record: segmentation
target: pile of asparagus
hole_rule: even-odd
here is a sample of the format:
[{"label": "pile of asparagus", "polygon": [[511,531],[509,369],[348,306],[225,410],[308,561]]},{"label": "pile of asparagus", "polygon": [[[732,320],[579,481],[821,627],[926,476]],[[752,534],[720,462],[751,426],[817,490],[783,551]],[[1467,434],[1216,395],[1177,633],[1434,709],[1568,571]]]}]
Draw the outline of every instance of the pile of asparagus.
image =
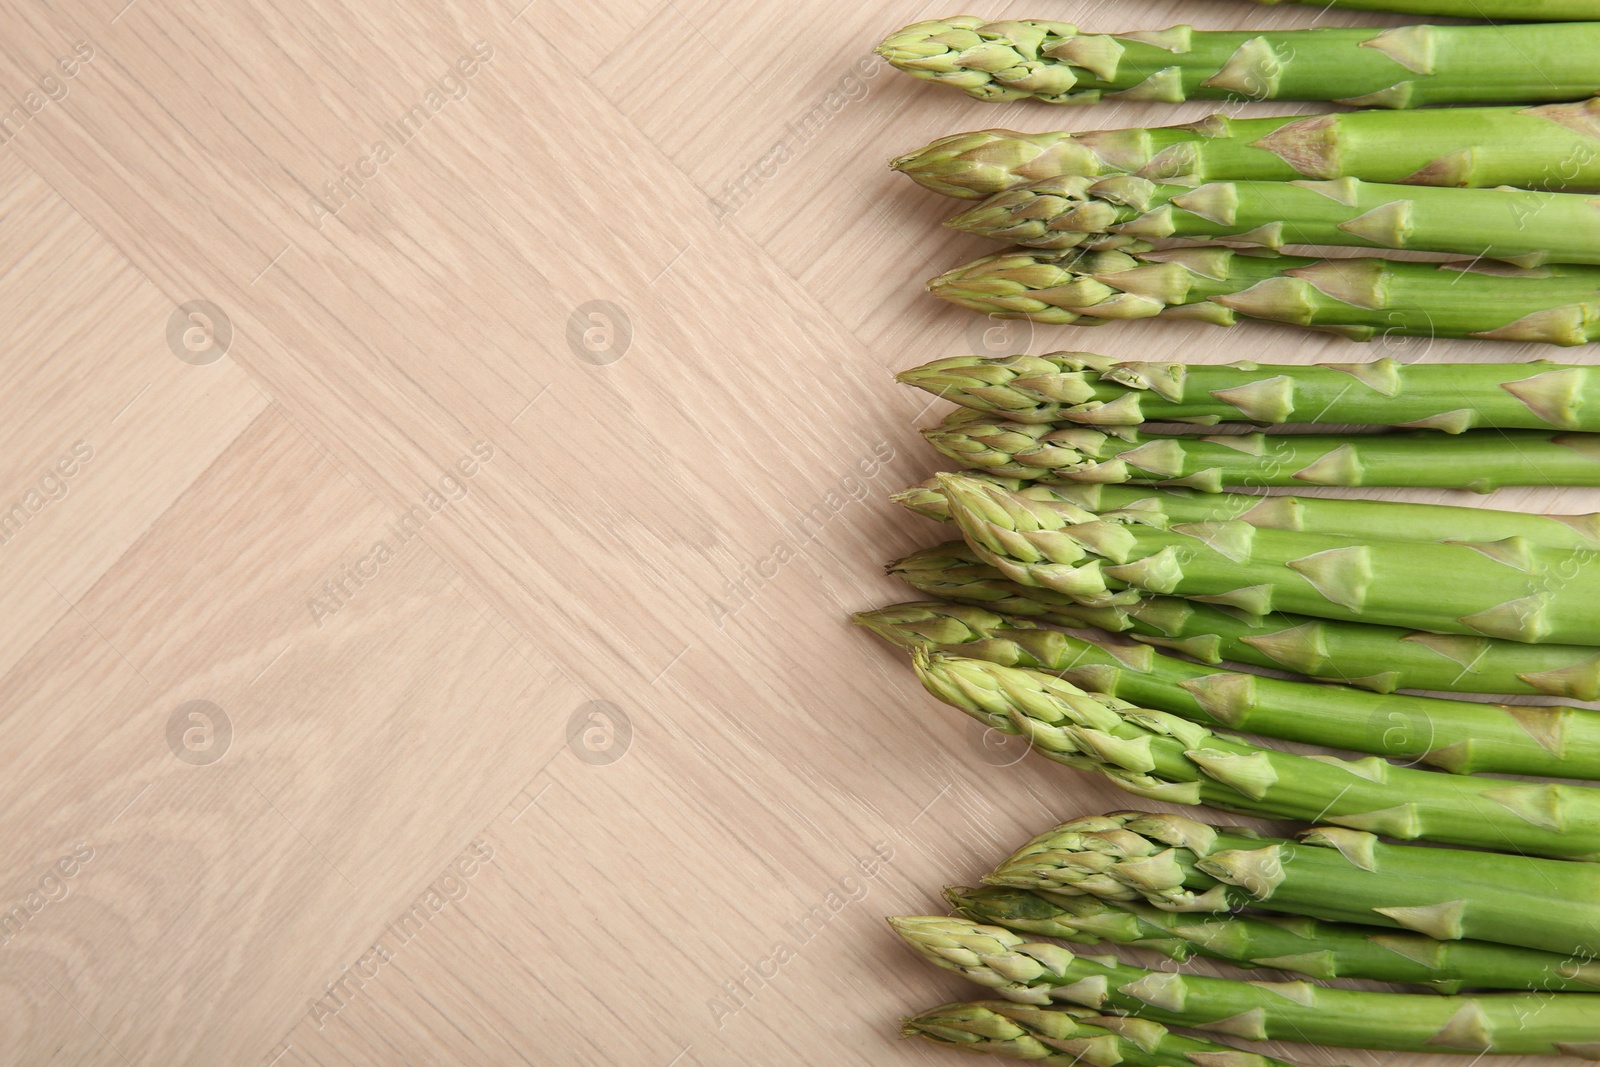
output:
[{"label": "pile of asparagus", "polygon": [[[1258,1067],[1284,1061],[1167,1030],[1168,1025],[1230,1038],[1419,1052],[1561,1054],[1600,1060],[1600,786],[1600,711],[1574,706],[1451,699],[1449,693],[1593,701],[1600,697],[1600,514],[1539,515],[1482,508],[1237,491],[1280,486],[1600,485],[1600,367],[1524,364],[1192,365],[1117,361],[1087,353],[938,359],[899,378],[961,405],[925,436],[964,467],[899,492],[897,502],[961,535],[889,565],[927,600],[861,613],[855,621],[909,654],[926,691],[990,729],[1021,737],[1043,758],[1100,777],[1141,799],[1303,824],[1285,837],[1159,811],[1121,811],[1071,820],[1031,840],[974,887],[946,891],[955,916],[894,918],[893,927],[917,953],[1006,999],[946,1005],[907,1019],[904,1032],[968,1050],[1057,1063]],[[1286,980],[1218,978],[1071,950],[1051,938],[1088,946],[1111,944],[1289,974]],[[1335,422],[1391,431],[1340,435],[1260,432],[1258,427]],[[1419,987],[1407,993],[1327,985],[1343,978]],[[1206,436],[1146,432],[1152,420],[1206,427]],[[1275,742],[1317,745],[1335,751],[1289,752]]]},{"label": "pile of asparagus", "polygon": [[[943,137],[890,164],[933,192],[977,202],[947,225],[1016,246],[950,270],[927,284],[933,294],[990,316],[1081,326],[1160,316],[1227,326],[1243,318],[1303,326],[1363,341],[1394,334],[1580,345],[1600,337],[1600,211],[1592,195],[1600,185],[1600,21],[1504,25],[1198,32],[1187,26],[1112,34],[1084,33],[1069,23],[960,16],[910,25],[886,38],[877,51],[899,70],[991,102],[1030,99],[1055,104],[1203,99],[1329,101],[1371,110],[1266,118],[1213,117],[1187,126],[1031,134],[996,128]],[[1345,6],[1483,18],[1600,20],[1598,0],[1354,0]],[[1279,252],[1284,245],[1420,251],[1469,257],[1442,263],[1371,257],[1318,258]]]}]

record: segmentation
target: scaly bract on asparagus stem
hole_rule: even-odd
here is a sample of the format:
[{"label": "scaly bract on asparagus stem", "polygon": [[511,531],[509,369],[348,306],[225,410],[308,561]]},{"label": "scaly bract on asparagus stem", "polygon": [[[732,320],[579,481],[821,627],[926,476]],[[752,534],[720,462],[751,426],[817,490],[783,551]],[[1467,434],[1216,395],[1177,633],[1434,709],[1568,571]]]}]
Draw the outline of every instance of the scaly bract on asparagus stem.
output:
[{"label": "scaly bract on asparagus stem", "polygon": [[1600,989],[1600,965],[1561,954],[1477,941],[1439,941],[1420,934],[1298,917],[1237,913],[1217,915],[1166,911],[1141,901],[1113,901],[1004,887],[946,888],[944,896],[958,914],[979,923],[1089,945],[1106,942],[1155,951],[1181,962],[1197,956],[1225,961],[1241,967],[1290,971],[1323,980],[1358,979],[1428,986],[1449,995],[1467,989],[1514,989],[1553,992],[1594,992]]},{"label": "scaly bract on asparagus stem", "polygon": [[891,918],[890,923],[914,951],[938,967],[958,973],[1016,1002],[1044,1006],[1055,1000],[1107,1012],[1249,1040],[1287,1040],[1338,1046],[1417,1052],[1562,1054],[1600,1059],[1600,1017],[1593,994],[1535,993],[1449,997],[1325,988],[1306,982],[1251,982],[1150,970],[1119,964],[1114,957],[1081,956],[1054,942],[1031,942],[1007,930],[958,918],[916,916]]},{"label": "scaly bract on asparagus stem", "polygon": [[978,199],[1057,175],[1093,178],[1122,173],[1190,187],[1212,181],[1358,178],[1365,181],[1437,187],[1485,188],[1503,185],[1542,190],[1579,192],[1600,190],[1600,99],[1534,107],[1454,108],[1413,112],[1373,110],[1334,114],[1241,118],[1217,114],[1196,123],[1175,126],[1071,132],[1024,133],[1000,128],[949,135],[893,160],[890,165],[932,191],[962,199]]},{"label": "scaly bract on asparagus stem", "polygon": [[1480,429],[1445,435],[1429,430],[1342,434],[1268,434],[1260,432],[1213,435],[1152,433],[1126,426],[1094,427],[1008,421],[964,406],[949,413],[937,426],[921,431],[935,449],[966,466],[1026,479],[1045,477],[1096,484],[1138,482],[1220,492],[1224,487],[1387,486],[1460,488],[1484,493],[1506,485],[1600,485],[1600,434],[1562,431]]},{"label": "scaly bract on asparagus stem", "polygon": [[913,665],[925,688],[941,701],[985,723],[1022,736],[1044,757],[1105,777],[1120,788],[1146,799],[1208,807],[1263,818],[1318,822],[1377,833],[1389,837],[1588,861],[1600,859],[1600,789],[1579,785],[1515,782],[1395,766],[1375,757],[1355,761],[1298,755],[1258,746],[1236,736],[1221,734],[1174,714],[1142,708],[1114,697],[1087,693],[1065,680],[1040,672],[918,648],[913,650]]},{"label": "scaly bract on asparagus stem", "polygon": [[1549,262],[1600,264],[1600,207],[1590,195],[1510,189],[1443,189],[1362,182],[1356,179],[1210,182],[1194,188],[1125,175],[1096,178],[1058,176],[998,194],[948,220],[951,227],[999,241],[1038,248],[1114,247],[1116,237],[1140,240],[1175,238],[1215,240],[1274,249],[1289,245],[1325,245],[1454,253],[1501,260],[1527,267]]},{"label": "scaly bract on asparagus stem", "polygon": [[1013,248],[978,259],[930,280],[927,288],[936,296],[989,316],[1085,326],[1160,316],[1231,326],[1241,317],[1324,330],[1361,342],[1383,335],[1472,338],[1567,345],[1587,344],[1600,336],[1600,268],[1573,264],[1518,268],[1489,261],[1434,264],[1373,258],[1314,259],[1258,249],[1242,250],[1208,246],[1147,250],[1134,246],[1100,251]]},{"label": "scaly bract on asparagus stem", "polygon": [[896,68],[918,78],[958,88],[981,100],[1002,101],[1030,98],[1056,104],[1085,104],[1108,100],[1178,102],[1188,99],[1331,100],[1359,107],[1408,108],[1436,104],[1501,104],[1583,100],[1600,92],[1600,79],[1588,57],[1600,48],[1600,24],[1480,26],[1405,26],[1393,28],[1331,28],[1271,31],[1196,31],[1188,26],[1114,34],[1086,34],[1069,23],[1030,19],[987,22],[976,15],[918,22],[889,36],[876,50]]},{"label": "scaly bract on asparagus stem", "polygon": [[954,356],[898,373],[897,380],[956,403],[1013,422],[1036,424],[1067,423],[1095,426],[1133,426],[1149,421],[1211,425],[1232,420],[1259,424],[1318,423],[1425,428],[1457,433],[1474,427],[1600,431],[1600,368],[1538,361],[1529,363],[1403,364],[1388,357],[1361,363],[1294,365],[1241,362],[1217,365],[1168,362],[1120,362],[1086,352],[1054,352],[1000,357]]},{"label": "scaly bract on asparagus stem", "polygon": [[[1600,700],[1600,650],[1593,646],[1532,644],[1274,613],[1259,616],[1181,598],[1147,595],[1119,604],[1090,607],[1053,590],[1012,583],[963,542],[946,542],[889,563],[888,572],[922,593],[1022,619],[1123,633],[1141,643],[1172,650],[1211,666],[1229,662],[1282,670],[1383,694],[1406,690],[1549,696],[1580,700]],[[1536,739],[1545,753],[1533,752],[1534,765],[1570,759],[1573,777],[1600,777],[1600,716],[1575,709],[1531,710],[1518,706],[1508,714],[1532,718],[1508,722],[1501,707],[1488,710],[1467,716],[1480,727],[1467,759],[1475,771],[1482,746],[1508,733],[1522,745]],[[1413,748],[1409,754],[1388,749],[1383,755],[1417,757],[1436,737],[1433,725],[1443,717],[1459,723],[1461,708],[1371,708],[1372,701],[1340,689],[1331,694],[1356,714],[1380,717]],[[1164,663],[1182,664],[1182,670],[1161,672],[1158,666],[1140,664],[1176,685],[1211,677],[1223,690],[1249,692],[1257,704],[1309,701],[1320,708],[1329,696],[1291,682],[1285,693],[1279,679],[1263,678],[1259,690],[1251,675],[1199,671],[1183,661],[1160,657]],[[1178,698],[1162,689],[1165,710],[1197,709],[1193,693]],[[1464,752],[1446,747],[1436,759],[1454,763]],[[1593,752],[1587,755],[1585,723],[1594,723]],[[1138,655],[1124,652],[1118,665],[1130,670]],[[1520,773],[1554,774],[1554,768]],[[1116,684],[1096,675],[1097,684]]]},{"label": "scaly bract on asparagus stem", "polygon": [[1293,840],[1266,837],[1240,828],[1216,827],[1185,816],[1132,811],[1074,819],[1035,838],[983,879],[986,884],[1145,902],[1170,910],[1212,914],[1246,906],[1331,921],[1406,929],[1441,940],[1478,940],[1568,954],[1587,962],[1600,958],[1600,865],[1494,853],[1385,843],[1369,831],[1320,826]]},{"label": "scaly bract on asparagus stem", "polygon": [[1006,1001],[980,1001],[946,1004],[903,1020],[902,1035],[920,1037],[966,1052],[990,1054],[1031,1061],[1053,1067],[1081,1067],[1086,1064],[1126,1067],[1296,1067],[1285,1061],[1220,1044],[1174,1034],[1156,1022],[1104,1015],[1092,1009],[1069,1006],[1043,1008]]},{"label": "scaly bract on asparagus stem", "polygon": [[1494,542],[1427,543],[1384,541],[1352,544],[1349,538],[1257,527],[1238,521],[1175,524],[1166,530],[1136,523],[1077,522],[1048,502],[1011,494],[990,483],[950,474],[937,476],[966,542],[1010,581],[1053,589],[1093,605],[1110,601],[1117,584],[1233,607],[1258,615],[1274,611],[1527,642],[1600,644],[1600,574],[1591,551],[1571,552],[1532,546],[1514,537]]},{"label": "scaly bract on asparagus stem", "polygon": [[[1163,528],[1180,523],[1237,520],[1259,527],[1339,535],[1361,540],[1448,541],[1486,541],[1518,537],[1533,545],[1566,550],[1600,549],[1600,514],[1538,514],[1489,508],[1372,499],[1198,492],[1179,488],[1156,488],[1141,484],[1083,483],[1048,474],[1032,479],[972,470],[965,475],[1028,497],[1070,505],[1113,521],[1130,521]],[[948,504],[934,477],[891,496],[903,506],[935,521],[950,522]]]}]

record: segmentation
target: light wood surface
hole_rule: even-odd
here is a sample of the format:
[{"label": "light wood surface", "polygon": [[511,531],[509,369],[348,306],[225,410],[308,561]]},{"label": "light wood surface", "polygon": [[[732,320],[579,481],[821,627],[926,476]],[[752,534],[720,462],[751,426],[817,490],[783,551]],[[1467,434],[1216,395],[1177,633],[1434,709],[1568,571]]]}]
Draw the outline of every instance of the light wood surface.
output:
[{"label": "light wood surface", "polygon": [[[973,992],[898,948],[881,917],[936,908],[940,886],[975,877],[1028,835],[1070,815],[1127,806],[1109,787],[985,749],[962,722],[921,694],[900,657],[847,625],[847,612],[908,598],[879,564],[941,535],[883,498],[939,466],[914,433],[927,402],[889,382],[890,369],[984,344],[983,324],[922,294],[921,281],[983,247],[936,226],[952,206],[884,170],[884,158],[942,133],[988,125],[1083,128],[1197,118],[1206,107],[993,108],[895,76],[867,59],[877,37],[940,6],[624,0],[206,5],[189,0],[6,1],[0,99],[20,103],[0,127],[0,309],[7,362],[0,416],[0,514],[22,509],[0,548],[0,911],[23,909],[0,949],[0,1062],[8,1064],[940,1064],[951,1056],[895,1037],[898,1015]],[[1013,327],[991,345],[1197,360],[1373,358],[1382,352],[1288,329],[1161,324],[1087,332]],[[1360,17],[1228,3],[1033,4],[983,7],[984,13],[1070,18],[1090,27],[1359,24]],[[1519,358],[1550,354],[1506,345],[1413,342],[1405,358]],[[1492,499],[1506,506],[1600,508],[1594,493],[1514,490]],[[1394,1063],[1404,1057],[1300,1051],[1309,1062]]]}]

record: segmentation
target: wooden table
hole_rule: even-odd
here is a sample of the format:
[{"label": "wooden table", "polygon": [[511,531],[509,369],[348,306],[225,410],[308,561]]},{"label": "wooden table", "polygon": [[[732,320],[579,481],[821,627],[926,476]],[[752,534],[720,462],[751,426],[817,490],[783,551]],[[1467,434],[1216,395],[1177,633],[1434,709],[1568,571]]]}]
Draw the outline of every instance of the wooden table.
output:
[{"label": "wooden table", "polygon": [[[19,106],[0,122],[5,386],[0,414],[0,672],[0,909],[0,1060],[7,1064],[946,1064],[950,1055],[895,1037],[897,1015],[974,992],[899,948],[881,917],[938,908],[940,886],[976,877],[1022,839],[1066,816],[1128,804],[1109,788],[986,748],[972,728],[920,692],[900,656],[848,625],[847,612],[908,598],[879,564],[943,535],[884,499],[939,466],[913,429],[932,418],[925,397],[891,384],[892,369],[949,353],[1085,347],[1132,358],[1362,359],[1385,353],[1318,334],[1163,323],[1079,331],[990,324],[926,297],[921,281],[984,247],[936,225],[953,207],[885,170],[884,158],[942,133],[986,125],[1089,127],[1192,120],[1207,107],[993,108],[892,75],[869,56],[876,38],[938,5],[555,2],[201,4],[190,0],[11,0],[0,89]],[[1074,18],[1091,27],[1358,24],[1361,17],[1231,3],[1082,5],[1037,0],[983,11]],[[1550,353],[1507,345],[1417,342],[1406,359],[1521,358]],[[1595,509],[1596,494],[1508,491],[1496,505]],[[1319,1062],[1399,1063],[1359,1052]]]}]

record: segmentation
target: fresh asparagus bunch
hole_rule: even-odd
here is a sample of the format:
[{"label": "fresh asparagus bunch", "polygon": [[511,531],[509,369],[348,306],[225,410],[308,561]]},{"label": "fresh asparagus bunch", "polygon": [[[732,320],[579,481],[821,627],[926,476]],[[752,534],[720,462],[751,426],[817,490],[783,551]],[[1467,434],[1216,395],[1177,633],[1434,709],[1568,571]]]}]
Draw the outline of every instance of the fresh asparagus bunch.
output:
[{"label": "fresh asparagus bunch", "polygon": [[1190,26],[1116,34],[1087,34],[1068,23],[1039,20],[992,22],[966,15],[915,23],[889,36],[876,50],[893,66],[917,78],[956,87],[981,100],[1002,101],[1030,98],[1054,104],[1085,104],[1108,100],[1179,102],[1189,99],[1331,100],[1357,107],[1411,108],[1434,104],[1500,104],[1582,100],[1600,92],[1600,79],[1588,57],[1600,46],[1600,25],[1408,26],[1393,28],[1333,28],[1275,31],[1195,31]]},{"label": "fresh asparagus bunch", "polygon": [[[1213,666],[1227,661],[1295,673],[1386,694],[1400,689],[1600,699],[1600,651],[1593,646],[1534,644],[1272,613],[1256,616],[1182,598],[1148,595],[1127,603],[1087,607],[1054,590],[1018,585],[987,564],[964,542],[946,542],[891,563],[887,571],[922,593],[1009,616],[1013,626],[1028,626],[1027,619],[1076,628],[1090,627],[1124,634],[1144,644],[1172,650]],[[1175,712],[1199,706],[1185,686],[1213,686],[1231,693],[1248,689],[1258,700],[1324,703],[1315,689],[1274,679],[1222,672],[1206,672],[1189,663],[1163,656],[1140,666],[1147,673],[1159,673],[1184,696],[1165,688],[1151,705]],[[1433,722],[1463,710],[1374,708],[1371,699],[1339,689],[1333,693],[1355,713],[1384,718],[1389,729],[1415,742],[1434,740]],[[1519,726],[1498,713],[1470,716],[1486,730],[1554,731],[1563,753],[1572,740],[1566,722],[1592,718],[1571,709],[1532,710],[1517,706],[1511,714],[1533,717]],[[975,640],[996,641],[1006,628],[992,624],[978,629],[960,627]],[[1600,751],[1596,749],[1595,762],[1575,777],[1600,777]],[[1447,746],[1437,759],[1453,763],[1464,754]],[[1094,675],[1092,687],[1117,684],[1102,671]],[[1178,669],[1160,672],[1159,663],[1175,664]],[[1054,669],[1065,669],[1069,659],[1059,658]],[[942,606],[918,605],[918,611],[934,611]],[[1017,662],[1009,651],[1000,662]],[[1265,690],[1284,690],[1288,691],[1268,697]],[[1123,652],[1122,663],[1138,658]],[[1111,663],[1095,664],[1115,672]]]},{"label": "fresh asparagus bunch", "polygon": [[1543,190],[1579,192],[1600,190],[1600,99],[1527,108],[1456,108],[1415,112],[1375,111],[1243,119],[1217,114],[1196,123],[1156,128],[1034,133],[989,129],[947,136],[893,160],[890,165],[933,192],[962,199],[978,199],[1056,176],[1096,178],[1122,173],[1190,187],[1213,181],[1289,181],[1303,178],[1327,180],[1349,177],[1365,181],[1436,187],[1488,188],[1502,185]]},{"label": "fresh asparagus bunch", "polygon": [[[1490,853],[1382,843],[1374,833],[1322,826],[1291,840],[1265,837],[1241,828],[1220,828],[1179,815],[1123,812],[1072,820],[1035,838],[984,879],[987,884],[1148,903],[1169,910],[1211,914],[1246,907],[1331,921],[1406,929],[1440,940],[1472,939],[1566,954],[1586,964],[1600,956],[1600,865]],[[1593,1004],[1590,1019],[1600,1028],[1600,1004]]]},{"label": "fresh asparagus bunch", "polygon": [[1260,250],[1195,247],[1149,250],[1135,246],[1097,251],[1014,248],[967,263],[928,282],[928,289],[938,297],[990,316],[1086,326],[1160,316],[1231,326],[1241,317],[1309,327],[1364,342],[1380,335],[1411,335],[1581,345],[1600,337],[1600,267],[1558,265],[1523,269],[1489,262],[1435,264],[1371,258],[1313,259]]},{"label": "fresh asparagus bunch", "polygon": [[[1032,480],[974,470],[965,475],[1030,498],[1053,502],[1066,512],[1069,505],[1109,520],[1136,522],[1164,529],[1179,523],[1238,520],[1257,527],[1325,533],[1359,540],[1456,541],[1488,541],[1516,537],[1534,545],[1565,550],[1600,550],[1600,513],[1543,515],[1489,508],[1353,498],[1211,493],[1129,484],[1072,482],[1049,474]],[[909,509],[940,522],[950,522],[948,502],[932,477],[891,497]]]},{"label": "fresh asparagus bunch", "polygon": [[[1462,18],[1516,21],[1587,21],[1600,19],[1600,6],[1591,0],[1335,0],[1326,6],[1352,9]],[[1322,7],[1320,0],[1292,0],[1297,3],[1314,3]],[[1283,0],[1255,0],[1264,4],[1277,4]]]},{"label": "fresh asparagus bunch", "polygon": [[1256,527],[1238,521],[1182,524],[1163,530],[1139,524],[1077,522],[1048,503],[1017,496],[983,481],[944,473],[938,477],[963,538],[1010,581],[1049,588],[1099,604],[1124,585],[1234,607],[1259,616],[1273,611],[1528,642],[1600,644],[1600,569],[1590,566],[1594,553],[1545,549],[1516,541],[1429,543],[1375,541],[1353,545],[1348,538]]},{"label": "fresh asparagus bunch", "polygon": [[1025,737],[1037,753],[1067,766],[1101,775],[1119,787],[1144,799],[1214,808],[1264,818],[1319,822],[1382,834],[1388,837],[1588,861],[1600,860],[1600,788],[1520,782],[1399,767],[1374,757],[1356,761],[1298,755],[1261,747],[1234,736],[1220,734],[1173,714],[1141,708],[1114,697],[1089,694],[1069,682],[1038,672],[916,648],[912,661],[923,686],[935,697],[992,728]]},{"label": "fresh asparagus bunch", "polygon": [[1085,1064],[1127,1067],[1296,1067],[1289,1062],[1219,1044],[1174,1034],[1156,1022],[1113,1015],[1108,1017],[1093,1009],[1071,1006],[1040,1008],[1003,1000],[946,1004],[903,1020],[902,1035],[922,1037],[965,1052],[991,1054],[1032,1061],[1054,1067],[1080,1067]]},{"label": "fresh asparagus bunch", "polygon": [[923,958],[1023,1004],[1046,1005],[1053,1000],[1169,1025],[1188,1027],[1249,1040],[1286,1040],[1338,1046],[1421,1052],[1563,1054],[1600,1060],[1600,1012],[1593,995],[1532,993],[1460,997],[1359,991],[1319,987],[1305,982],[1263,983],[1154,971],[1120,964],[1113,958],[1082,957],[1052,942],[1029,942],[1010,931],[957,918],[920,916],[891,918],[895,930]]},{"label": "fresh asparagus bunch", "polygon": [[1510,189],[1445,189],[1363,182],[1356,179],[1210,182],[1195,188],[1126,175],[1095,178],[1057,176],[996,195],[946,221],[952,228],[1008,243],[1050,249],[1068,249],[1092,243],[1105,248],[1109,236],[1141,240],[1176,238],[1212,240],[1277,249],[1286,244],[1431,251],[1498,259],[1529,268],[1546,262],[1600,264],[1600,215],[1591,199],[1581,194]]},{"label": "fresh asparagus bunch", "polygon": [[1600,431],[1600,368],[1549,363],[1402,363],[1387,357],[1368,362],[1294,365],[1241,362],[1217,365],[1166,362],[1120,362],[1090,353],[1056,352],[999,357],[957,356],[936,360],[897,374],[896,380],[998,418],[1031,424],[1070,423],[1100,427],[1135,426],[1147,421],[1181,422],[1207,426],[1228,420],[1261,424],[1319,423],[1432,428],[1456,434],[1472,427]]},{"label": "fresh asparagus bunch", "polygon": [[945,897],[957,913],[977,923],[1089,945],[1109,942],[1158,952],[1181,963],[1199,955],[1249,969],[1262,968],[1290,971],[1325,980],[1358,979],[1428,986],[1447,995],[1467,989],[1505,989],[1592,993],[1600,988],[1600,964],[1561,954],[1477,941],[1438,941],[1420,934],[1295,917],[1246,914],[1213,915],[1166,911],[1142,901],[1116,901],[1002,887],[945,889]]},{"label": "fresh asparagus bunch", "polygon": [[1025,479],[1045,477],[1098,484],[1140,482],[1219,492],[1226,486],[1391,486],[1456,488],[1485,493],[1506,485],[1600,485],[1600,435],[1546,430],[1468,430],[1444,437],[1433,430],[1358,434],[1159,434],[1124,426],[1094,427],[1010,422],[964,406],[921,433],[936,450],[966,466]]}]

